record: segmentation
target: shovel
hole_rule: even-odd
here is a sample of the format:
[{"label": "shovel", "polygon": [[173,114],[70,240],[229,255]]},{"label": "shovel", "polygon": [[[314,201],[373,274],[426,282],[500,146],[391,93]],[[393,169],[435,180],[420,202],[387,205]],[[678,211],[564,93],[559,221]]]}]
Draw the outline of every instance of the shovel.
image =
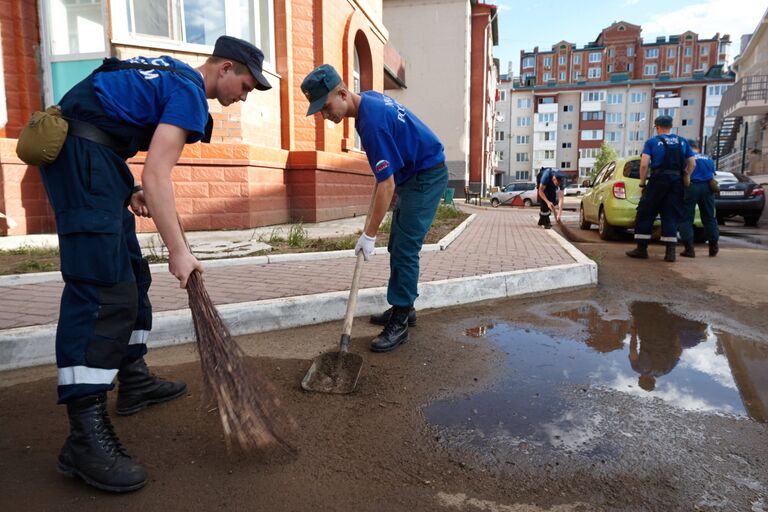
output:
[{"label": "shovel", "polygon": [[[304,390],[324,393],[347,394],[353,391],[360,376],[363,360],[362,356],[348,352],[355,309],[358,295],[358,290],[364,257],[361,251],[357,258],[347,305],[339,351],[329,352],[322,354],[315,359],[300,384]],[[374,187],[366,221],[369,222],[373,210],[378,182]]]}]

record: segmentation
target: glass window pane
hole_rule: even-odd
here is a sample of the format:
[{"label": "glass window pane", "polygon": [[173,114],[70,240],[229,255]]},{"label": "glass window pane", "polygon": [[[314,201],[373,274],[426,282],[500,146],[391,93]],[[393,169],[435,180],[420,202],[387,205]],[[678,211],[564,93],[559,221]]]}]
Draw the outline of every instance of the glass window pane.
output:
[{"label": "glass window pane", "polygon": [[48,30],[52,55],[69,55],[82,53],[105,52],[105,40],[102,16],[102,0],[47,0]]},{"label": "glass window pane", "polygon": [[132,0],[132,15],[133,25],[130,31],[137,33],[168,38],[172,37],[170,20],[171,18],[169,1],[147,0]]},{"label": "glass window pane", "polygon": [[218,37],[225,34],[225,0],[184,0],[183,15],[184,13],[184,25],[185,41],[196,44],[208,45],[213,46]]},{"label": "glass window pane", "polygon": [[255,32],[253,8],[252,5],[254,0],[240,0],[239,10],[240,22],[240,33],[237,37],[253,42],[255,41]]}]

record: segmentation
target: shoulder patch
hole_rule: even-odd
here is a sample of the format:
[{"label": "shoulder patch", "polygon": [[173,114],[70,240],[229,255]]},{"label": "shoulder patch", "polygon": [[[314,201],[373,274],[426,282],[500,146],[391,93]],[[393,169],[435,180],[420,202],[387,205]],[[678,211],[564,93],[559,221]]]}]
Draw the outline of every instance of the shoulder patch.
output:
[{"label": "shoulder patch", "polygon": [[380,172],[388,168],[390,164],[389,161],[385,160],[381,160],[377,162],[375,166],[374,171],[376,173]]}]

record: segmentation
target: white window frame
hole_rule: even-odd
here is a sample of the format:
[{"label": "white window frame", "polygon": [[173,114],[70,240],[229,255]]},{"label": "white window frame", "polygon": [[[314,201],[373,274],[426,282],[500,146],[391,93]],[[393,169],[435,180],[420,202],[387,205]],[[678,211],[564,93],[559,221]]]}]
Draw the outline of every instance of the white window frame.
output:
[{"label": "white window frame", "polygon": [[577,65],[580,64],[581,64],[581,54],[576,54],[574,55],[573,56],[573,64]]},{"label": "white window frame", "polygon": [[674,58],[676,55],[676,48],[672,47],[668,48],[667,49],[667,58]]},{"label": "white window frame", "polygon": [[700,46],[700,54],[701,56],[705,56],[709,55],[709,46],[704,45],[706,46]]},{"label": "white window frame", "polygon": [[534,68],[535,66],[535,58],[531,56],[530,56],[523,58],[523,67],[524,69],[529,68]]},{"label": "white window frame", "polygon": [[645,58],[658,58],[658,48],[647,48],[645,52]]},{"label": "white window frame", "polygon": [[644,66],[643,75],[646,76],[653,76],[657,75],[658,69],[658,68],[657,64],[647,64],[645,65]]},{"label": "white window frame", "polygon": [[600,52],[591,52],[589,55],[589,63],[598,63],[602,61],[602,53]]},{"label": "white window frame", "polygon": [[602,70],[600,67],[593,67],[588,69],[588,78],[601,78]]},{"label": "white window frame", "polygon": [[566,65],[566,55],[560,55],[558,59],[558,64],[562,66],[562,65]]},{"label": "white window frame", "polygon": [[551,68],[552,64],[552,57],[544,57],[543,60],[543,66],[546,70],[547,69]]},{"label": "white window frame", "polygon": [[627,49],[627,56],[630,57],[634,56],[634,47],[632,46],[628,46]]},{"label": "white window frame", "polygon": [[[205,45],[186,42],[180,39],[174,39],[133,33],[129,32],[129,2],[111,0],[110,4],[112,43],[143,47],[155,49],[204,54],[211,54],[213,50],[213,45]],[[264,68],[275,75],[275,62],[276,58],[275,37],[274,0],[265,0],[268,20],[267,25],[269,33],[263,38],[261,32],[261,24],[260,19],[254,20],[255,43],[264,53]],[[240,19],[239,10],[239,0],[225,0],[225,26],[239,28],[235,30],[225,29],[225,33],[229,35],[239,34]],[[172,4],[171,16],[175,18],[179,16],[183,17],[183,0],[169,0]],[[254,15],[261,12],[261,0],[253,0],[252,4]],[[263,39],[268,42],[270,48],[261,48]],[[174,23],[180,26],[181,21],[174,19]]]}]

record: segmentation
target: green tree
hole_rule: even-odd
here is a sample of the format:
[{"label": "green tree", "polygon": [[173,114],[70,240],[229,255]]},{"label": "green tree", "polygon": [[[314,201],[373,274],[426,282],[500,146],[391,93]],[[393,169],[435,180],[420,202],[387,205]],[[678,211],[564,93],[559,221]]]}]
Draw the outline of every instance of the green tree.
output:
[{"label": "green tree", "polygon": [[590,182],[593,183],[597,173],[600,170],[611,161],[616,159],[618,155],[615,149],[607,142],[603,141],[600,149],[600,153],[596,156],[595,164],[589,175]]}]

